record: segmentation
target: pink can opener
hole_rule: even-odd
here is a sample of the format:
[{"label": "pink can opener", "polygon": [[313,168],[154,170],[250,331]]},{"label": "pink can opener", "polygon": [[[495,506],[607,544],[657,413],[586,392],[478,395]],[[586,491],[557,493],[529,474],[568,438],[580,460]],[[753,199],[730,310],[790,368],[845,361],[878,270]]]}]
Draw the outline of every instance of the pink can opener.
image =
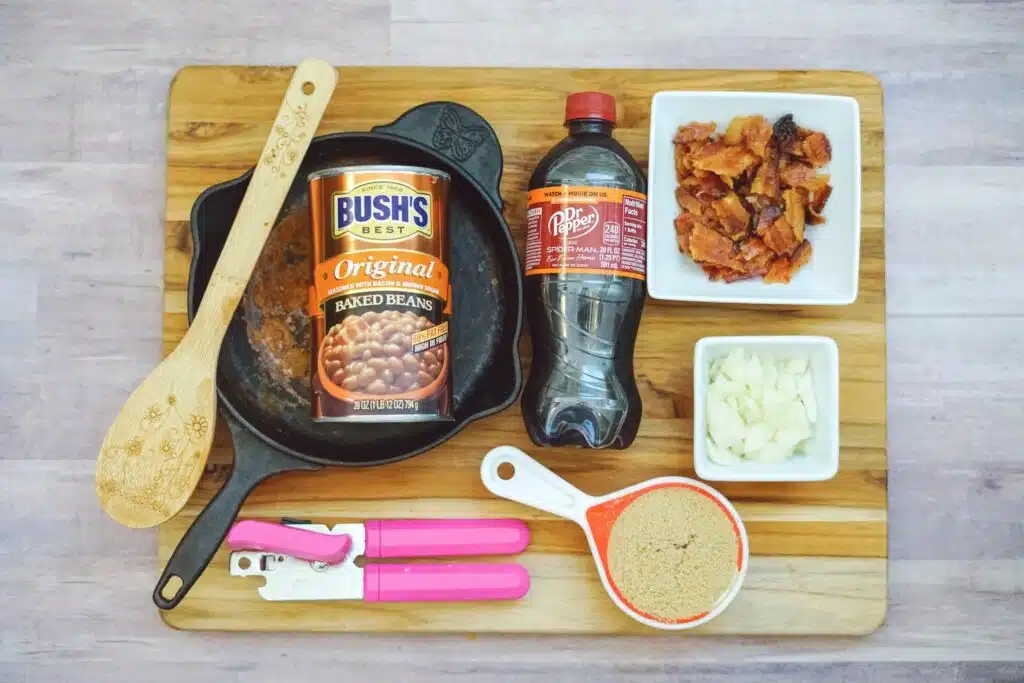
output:
[{"label": "pink can opener", "polygon": [[234,576],[263,576],[267,582],[257,589],[262,599],[280,601],[327,600],[361,600],[379,602],[510,600],[521,598],[529,590],[530,580],[526,569],[518,564],[469,563],[455,564],[356,564],[357,558],[404,558],[515,554],[524,550],[529,542],[529,530],[522,521],[509,519],[423,519],[415,520],[379,520],[358,524],[280,524],[249,519],[234,524],[225,541],[231,550],[230,573]]}]

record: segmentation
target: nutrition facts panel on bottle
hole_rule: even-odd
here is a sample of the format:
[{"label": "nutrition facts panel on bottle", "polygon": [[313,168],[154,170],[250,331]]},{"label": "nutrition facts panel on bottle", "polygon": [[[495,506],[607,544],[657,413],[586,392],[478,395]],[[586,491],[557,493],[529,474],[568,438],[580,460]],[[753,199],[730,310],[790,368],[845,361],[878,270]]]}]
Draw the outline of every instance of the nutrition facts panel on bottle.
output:
[{"label": "nutrition facts panel on bottle", "polygon": [[623,217],[622,224],[621,268],[643,276],[646,272],[646,198],[637,198],[629,196],[624,196],[622,202]]}]

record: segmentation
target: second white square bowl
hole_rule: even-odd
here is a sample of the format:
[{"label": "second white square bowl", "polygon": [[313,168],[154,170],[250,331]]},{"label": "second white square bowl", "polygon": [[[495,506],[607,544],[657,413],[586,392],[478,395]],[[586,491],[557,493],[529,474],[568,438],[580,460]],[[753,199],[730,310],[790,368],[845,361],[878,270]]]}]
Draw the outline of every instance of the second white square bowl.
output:
[{"label": "second white square bowl", "polygon": [[[694,464],[698,478],[710,481],[762,481],[779,482],[820,481],[834,478],[839,468],[839,376],[838,347],[832,338],[820,336],[734,336],[730,337],[704,337],[696,344],[694,362]],[[707,452],[706,399],[710,366],[713,360],[725,357],[737,347],[752,353],[775,358],[805,357],[809,360],[816,397],[818,417],[806,454],[798,454],[780,463],[765,463],[744,461],[731,465],[720,465],[709,458]]]},{"label": "second white square bowl", "polygon": [[[861,144],[859,104],[851,97],[795,93],[666,91],[653,96],[650,133],[648,180],[648,291],[653,298],[683,301],[789,305],[843,305],[853,303],[857,296],[861,229]],[[679,126],[695,121],[716,122],[722,134],[734,116],[764,115],[771,123],[786,114],[792,114],[797,125],[825,133],[832,146],[832,162],[823,170],[831,175],[832,192],[824,210],[825,224],[807,228],[813,251],[810,262],[797,272],[790,284],[765,284],[760,278],[732,283],[711,282],[701,268],[677,248],[674,222],[680,211],[675,198],[676,180],[673,137]]]}]

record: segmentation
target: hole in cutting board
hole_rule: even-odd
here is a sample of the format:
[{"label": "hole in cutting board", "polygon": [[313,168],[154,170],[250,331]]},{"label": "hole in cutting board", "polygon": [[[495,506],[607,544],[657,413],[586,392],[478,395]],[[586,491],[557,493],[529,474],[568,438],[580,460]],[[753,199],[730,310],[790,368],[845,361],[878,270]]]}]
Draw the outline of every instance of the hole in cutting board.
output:
[{"label": "hole in cutting board", "polygon": [[176,575],[171,575],[160,591],[161,596],[166,600],[170,601],[175,597],[183,586],[183,582],[182,578]]},{"label": "hole in cutting board", "polygon": [[238,567],[242,570],[246,570],[250,568],[251,564],[250,558],[245,557],[241,557],[238,562]]},{"label": "hole in cutting board", "polygon": [[306,95],[312,95],[315,91],[315,85],[311,82],[307,81],[302,84],[302,92]]},{"label": "hole in cutting board", "polygon": [[507,481],[513,478],[515,472],[515,468],[513,464],[509,462],[502,462],[497,469],[497,474],[500,479]]}]

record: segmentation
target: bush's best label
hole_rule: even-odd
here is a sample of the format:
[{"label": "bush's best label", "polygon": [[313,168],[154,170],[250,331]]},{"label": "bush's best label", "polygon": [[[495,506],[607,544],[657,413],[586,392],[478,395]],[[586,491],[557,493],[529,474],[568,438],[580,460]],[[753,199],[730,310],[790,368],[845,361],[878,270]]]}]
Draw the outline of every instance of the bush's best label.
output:
[{"label": "bush's best label", "polygon": [[596,187],[574,186],[559,186],[532,190],[528,196],[525,275],[572,273],[592,273],[646,279],[646,195],[633,191]]},{"label": "bush's best label", "polygon": [[430,238],[432,234],[431,212],[432,208],[432,197],[430,193],[418,191],[413,187],[398,181],[372,181],[360,184],[347,191],[336,192],[332,195],[333,209],[333,236],[337,238],[348,233],[365,240],[377,242],[396,242],[418,235]]}]

